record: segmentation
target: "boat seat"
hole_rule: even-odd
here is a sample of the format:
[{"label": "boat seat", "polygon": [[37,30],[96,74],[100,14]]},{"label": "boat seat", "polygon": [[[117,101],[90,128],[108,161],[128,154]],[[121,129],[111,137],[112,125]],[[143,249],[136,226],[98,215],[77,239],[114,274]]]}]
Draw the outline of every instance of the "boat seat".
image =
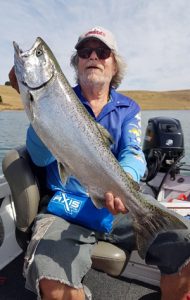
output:
[{"label": "boat seat", "polygon": [[[48,191],[44,184],[45,182],[45,167],[36,167],[32,162],[27,151],[25,146],[10,150],[3,159],[2,166],[3,172],[6,179],[9,184],[15,209],[16,221],[16,232],[15,232],[17,241],[23,250],[25,250],[28,242],[29,242],[31,234],[31,229],[34,219],[39,211],[43,206],[44,202],[51,197],[51,191]],[[102,241],[99,241],[94,248],[92,255],[92,267],[95,269],[100,270],[112,276],[119,276],[124,269],[128,261],[129,257],[128,253],[126,253],[118,247],[110,243]]]}]

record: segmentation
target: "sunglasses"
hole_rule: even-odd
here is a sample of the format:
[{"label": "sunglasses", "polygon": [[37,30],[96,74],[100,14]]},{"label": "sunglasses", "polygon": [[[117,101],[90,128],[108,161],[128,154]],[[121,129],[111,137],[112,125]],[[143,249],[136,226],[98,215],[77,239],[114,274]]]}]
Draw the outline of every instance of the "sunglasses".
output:
[{"label": "sunglasses", "polygon": [[111,49],[103,47],[92,48],[88,47],[89,48],[81,48],[77,49],[77,53],[80,58],[87,59],[91,56],[91,55],[94,50],[96,54],[99,59],[106,59],[110,57],[111,53]]}]

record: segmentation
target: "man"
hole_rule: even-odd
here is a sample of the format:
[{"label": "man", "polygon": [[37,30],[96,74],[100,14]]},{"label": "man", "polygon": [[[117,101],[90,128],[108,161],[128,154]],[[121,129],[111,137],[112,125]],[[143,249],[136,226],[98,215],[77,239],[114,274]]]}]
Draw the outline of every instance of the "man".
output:
[{"label": "man", "polygon": [[[126,251],[131,252],[135,247],[135,239],[132,229],[130,215],[126,216],[127,210],[118,196],[108,191],[105,195],[105,208],[97,210],[89,199],[84,204],[86,215],[91,217],[81,221],[75,215],[73,219],[61,218],[50,214],[49,205],[46,213],[39,214],[36,219],[32,239],[27,250],[25,267],[26,287],[38,294],[43,300],[79,300],[90,299],[89,291],[83,287],[81,282],[91,265],[91,252],[100,232],[102,238],[122,246]],[[139,182],[145,171],[145,160],[140,144],[141,135],[140,114],[140,108],[134,101],[114,91],[119,85],[124,75],[124,63],[118,52],[116,42],[111,32],[101,27],[95,27],[80,36],[75,48],[76,52],[71,59],[71,63],[76,72],[77,85],[74,90],[82,103],[97,122],[104,126],[112,136],[114,141],[111,150],[123,168],[135,181]],[[158,235],[146,255],[147,262],[158,265],[162,273],[161,288],[163,292],[162,300],[185,300],[185,292],[190,291],[190,285],[188,281],[189,268],[185,267],[178,275],[165,275],[178,272],[180,267],[186,263],[189,257],[190,246],[188,233],[176,234],[169,232]],[[58,171],[57,163],[52,155],[39,138],[30,125],[27,134],[26,146],[35,165],[46,167],[47,186],[56,196],[57,190],[65,195],[70,194],[87,199],[87,192],[77,179],[70,176],[65,185],[61,182]],[[177,245],[175,249],[180,246],[180,251],[177,263],[175,254],[168,262],[166,251],[173,251],[173,242]],[[17,88],[13,69],[10,74],[12,85]],[[169,282],[175,293],[167,288]],[[183,248],[185,253],[180,253]]]}]

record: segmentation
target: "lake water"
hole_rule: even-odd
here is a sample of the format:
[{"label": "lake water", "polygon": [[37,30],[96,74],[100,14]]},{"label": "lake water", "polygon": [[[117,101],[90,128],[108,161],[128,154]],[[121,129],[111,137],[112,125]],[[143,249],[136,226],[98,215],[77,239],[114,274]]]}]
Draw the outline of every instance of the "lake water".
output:
[{"label": "lake water", "polygon": [[[25,144],[26,131],[29,122],[24,111],[4,111],[0,113],[0,175],[2,172],[1,163],[5,153],[17,146]],[[183,129],[185,140],[185,161],[190,163],[190,136],[189,131],[190,119],[190,115],[189,111],[171,111],[173,110],[167,111],[161,111],[155,110],[157,111],[142,111],[142,120],[143,138],[145,132],[148,121],[149,118],[161,116],[159,117],[170,117],[175,118],[180,120]]]}]

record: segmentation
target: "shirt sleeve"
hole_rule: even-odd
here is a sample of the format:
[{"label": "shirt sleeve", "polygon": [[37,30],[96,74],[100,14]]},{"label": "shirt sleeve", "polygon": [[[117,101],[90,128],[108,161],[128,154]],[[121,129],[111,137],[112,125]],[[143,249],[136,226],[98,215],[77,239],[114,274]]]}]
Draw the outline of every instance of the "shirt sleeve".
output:
[{"label": "shirt sleeve", "polygon": [[51,153],[38,136],[31,125],[30,125],[27,131],[26,143],[26,147],[33,162],[38,166],[43,167],[48,165],[52,163],[55,159],[53,155]]},{"label": "shirt sleeve", "polygon": [[141,178],[144,174],[146,169],[146,163],[144,155],[142,150],[141,143],[141,134],[142,136],[141,127],[141,116],[140,111],[139,113],[135,115],[135,116],[128,120],[124,121],[122,128],[122,132],[121,136],[119,149],[118,160],[120,164],[126,172],[130,174],[135,181],[139,182]]}]

